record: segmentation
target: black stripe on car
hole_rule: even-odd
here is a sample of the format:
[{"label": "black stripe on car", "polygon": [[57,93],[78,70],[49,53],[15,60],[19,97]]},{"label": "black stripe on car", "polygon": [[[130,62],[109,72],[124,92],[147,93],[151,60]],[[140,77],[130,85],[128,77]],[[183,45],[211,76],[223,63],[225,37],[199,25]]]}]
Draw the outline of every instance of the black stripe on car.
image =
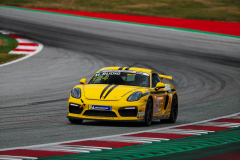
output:
[{"label": "black stripe on car", "polygon": [[168,91],[159,91],[155,92],[151,92],[151,94],[161,94],[166,92]]},{"label": "black stripe on car", "polygon": [[163,91],[151,92],[151,94],[161,94],[166,92],[170,93],[176,91],[175,89],[171,89],[171,92],[165,91]]},{"label": "black stripe on car", "polygon": [[105,99],[111,91],[117,87],[119,85],[116,85],[112,87],[107,93],[104,98]]},{"label": "black stripe on car", "polygon": [[128,70],[132,67],[128,67],[124,70]]},{"label": "black stripe on car", "polygon": [[113,85],[110,84],[104,88],[100,96],[100,100],[102,96],[109,87]]},{"label": "black stripe on car", "polygon": [[121,70],[125,67],[121,67],[117,70]]}]

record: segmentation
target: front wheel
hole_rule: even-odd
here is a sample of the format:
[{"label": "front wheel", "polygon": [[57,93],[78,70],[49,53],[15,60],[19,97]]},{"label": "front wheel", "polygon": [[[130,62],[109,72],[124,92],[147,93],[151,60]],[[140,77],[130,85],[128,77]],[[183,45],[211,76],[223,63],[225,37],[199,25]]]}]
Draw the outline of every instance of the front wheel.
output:
[{"label": "front wheel", "polygon": [[80,124],[84,121],[81,119],[75,119],[69,118],[69,121],[74,124]]},{"label": "front wheel", "polygon": [[152,100],[153,99],[149,98],[147,104],[146,105],[145,116],[144,123],[146,126],[150,126],[152,122],[153,114]]},{"label": "front wheel", "polygon": [[177,119],[178,111],[178,100],[176,95],[174,95],[172,99],[171,111],[169,119],[161,119],[160,121],[164,123],[175,123]]}]

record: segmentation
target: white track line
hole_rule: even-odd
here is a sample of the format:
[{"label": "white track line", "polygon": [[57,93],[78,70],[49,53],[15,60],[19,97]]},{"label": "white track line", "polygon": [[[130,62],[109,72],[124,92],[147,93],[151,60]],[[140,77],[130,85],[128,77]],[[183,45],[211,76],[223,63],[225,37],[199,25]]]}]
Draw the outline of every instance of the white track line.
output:
[{"label": "white track line", "polygon": [[39,159],[37,157],[33,157],[19,156],[4,156],[0,155],[0,159],[9,159],[14,160],[15,159],[19,160],[26,159]]},{"label": "white track line", "polygon": [[[188,125],[193,125],[202,124],[211,121],[223,118],[233,117],[239,115],[240,113],[237,113],[229,115],[216,118],[211,119],[198,122],[195,122],[187,124],[178,125],[176,126],[166,127],[158,129],[154,129],[142,131],[134,132],[129,133],[121,134],[106,136],[90,138],[84,139],[67,141],[54,143],[44,144],[27,146],[21,147],[17,147],[1,149],[0,150],[1,151],[13,149],[27,149],[38,148],[45,147],[51,145],[59,145],[65,143],[69,143],[78,141],[93,140],[102,140],[107,139],[105,140],[112,138],[118,137],[120,136],[126,138],[126,137],[131,138],[136,138],[137,141],[137,137],[122,136],[125,135],[134,134],[138,133],[147,132],[153,132],[157,133],[163,131],[163,132],[169,130],[177,130],[172,128],[185,126]],[[193,131],[193,133],[198,133],[202,134],[203,133],[213,132],[215,131],[190,130],[183,129],[185,130],[183,131]],[[104,149],[112,149],[109,147],[99,147],[81,146],[76,146],[79,147],[86,147]],[[141,141],[140,139],[144,139],[147,141],[151,141],[151,138],[147,138],[139,137],[139,140]],[[68,146],[73,147],[75,146],[68,145],[64,145],[62,146]]]},{"label": "white track line", "polygon": [[226,122],[208,122],[203,124],[206,126],[212,126],[227,127],[239,127],[240,125],[240,123],[232,123],[228,122],[230,123]]},{"label": "white track line", "polygon": [[36,150],[51,151],[62,151],[67,152],[82,153],[90,153],[90,151],[86,150],[74,149],[64,148],[60,148],[48,147],[45,147],[41,148],[36,148]]},{"label": "white track line", "polygon": [[36,42],[28,39],[22,38],[14,38],[20,43],[36,43]]},{"label": "white track line", "polygon": [[18,49],[28,49],[35,50],[39,47],[37,46],[27,46],[23,45],[19,45],[15,48]]}]

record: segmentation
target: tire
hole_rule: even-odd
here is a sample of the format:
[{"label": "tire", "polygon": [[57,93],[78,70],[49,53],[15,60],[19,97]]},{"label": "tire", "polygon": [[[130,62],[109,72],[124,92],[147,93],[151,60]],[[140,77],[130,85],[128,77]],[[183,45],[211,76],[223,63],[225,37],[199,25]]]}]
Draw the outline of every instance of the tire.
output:
[{"label": "tire", "polygon": [[144,123],[145,126],[150,126],[152,122],[153,114],[152,100],[153,99],[149,98],[147,103],[146,106],[145,114]]},{"label": "tire", "polygon": [[75,119],[69,118],[69,121],[74,124],[80,124],[84,121],[81,119]]},{"label": "tire", "polygon": [[178,111],[178,100],[176,95],[174,95],[172,99],[171,111],[169,119],[161,119],[160,121],[164,123],[175,123],[177,119]]}]

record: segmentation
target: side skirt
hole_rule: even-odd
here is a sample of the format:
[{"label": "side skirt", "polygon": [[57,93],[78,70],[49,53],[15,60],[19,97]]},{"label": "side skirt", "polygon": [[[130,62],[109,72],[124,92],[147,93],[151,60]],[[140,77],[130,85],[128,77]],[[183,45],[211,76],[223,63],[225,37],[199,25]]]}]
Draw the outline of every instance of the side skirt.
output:
[{"label": "side skirt", "polygon": [[153,120],[167,119],[169,119],[170,115],[171,114],[163,114],[165,115],[153,116]]}]

